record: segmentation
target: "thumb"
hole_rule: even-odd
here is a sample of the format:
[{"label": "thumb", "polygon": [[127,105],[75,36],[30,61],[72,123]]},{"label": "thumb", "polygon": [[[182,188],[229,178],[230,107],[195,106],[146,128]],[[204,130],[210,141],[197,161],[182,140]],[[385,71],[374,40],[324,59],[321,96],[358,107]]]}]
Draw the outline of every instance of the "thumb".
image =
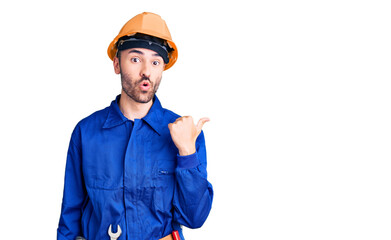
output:
[{"label": "thumb", "polygon": [[202,128],[205,123],[210,121],[210,119],[206,117],[202,117],[204,118],[201,118],[198,122],[196,126],[197,131],[197,135],[199,135],[201,132]]}]

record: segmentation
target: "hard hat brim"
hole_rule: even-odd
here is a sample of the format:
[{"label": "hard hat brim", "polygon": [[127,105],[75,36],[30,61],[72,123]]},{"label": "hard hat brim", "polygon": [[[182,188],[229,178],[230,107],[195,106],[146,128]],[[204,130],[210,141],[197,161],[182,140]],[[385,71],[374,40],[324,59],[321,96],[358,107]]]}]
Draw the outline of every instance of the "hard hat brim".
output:
[{"label": "hard hat brim", "polygon": [[[172,67],[177,60],[178,56],[178,52],[177,47],[173,41],[167,39],[163,39],[166,40],[170,47],[175,50],[168,53],[169,57],[169,62],[165,65],[165,69],[163,70],[167,70]],[[132,33],[131,33],[124,35],[118,35],[110,44],[107,51],[108,55],[111,60],[113,60],[116,55],[118,50],[117,47],[117,43],[120,38],[124,36],[129,35],[129,36],[138,33],[136,32]],[[143,34],[151,35],[152,34],[144,33]]]}]

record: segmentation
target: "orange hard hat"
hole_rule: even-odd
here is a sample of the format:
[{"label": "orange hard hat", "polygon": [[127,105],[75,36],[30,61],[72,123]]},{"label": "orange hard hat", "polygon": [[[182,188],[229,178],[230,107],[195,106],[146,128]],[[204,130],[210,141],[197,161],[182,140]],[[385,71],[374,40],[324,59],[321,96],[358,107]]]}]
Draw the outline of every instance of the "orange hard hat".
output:
[{"label": "orange hard hat", "polygon": [[172,39],[171,35],[165,22],[159,15],[152,13],[148,12],[144,12],[137,15],[128,21],[122,28],[119,33],[110,44],[107,51],[109,58],[113,60],[117,52],[117,43],[120,38],[126,36],[131,36],[137,33],[141,33],[162,39],[166,41],[170,48],[174,50],[169,52],[169,61],[166,65],[164,70],[168,69],[176,62],[178,55],[178,51],[176,46]]}]

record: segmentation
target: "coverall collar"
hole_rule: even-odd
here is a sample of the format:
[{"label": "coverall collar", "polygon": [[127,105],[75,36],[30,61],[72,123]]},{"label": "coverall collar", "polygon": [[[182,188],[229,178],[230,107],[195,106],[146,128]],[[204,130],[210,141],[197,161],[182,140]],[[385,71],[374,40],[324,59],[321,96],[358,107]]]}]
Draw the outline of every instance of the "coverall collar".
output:
[{"label": "coverall collar", "polygon": [[[146,116],[142,119],[156,132],[161,135],[164,126],[162,126],[161,121],[163,110],[161,104],[156,95],[155,95],[153,99],[153,104],[150,109]],[[124,115],[119,108],[118,103],[121,95],[118,95],[115,100],[113,100],[109,108],[107,117],[103,125],[103,128],[106,129],[118,126],[129,120]]]}]

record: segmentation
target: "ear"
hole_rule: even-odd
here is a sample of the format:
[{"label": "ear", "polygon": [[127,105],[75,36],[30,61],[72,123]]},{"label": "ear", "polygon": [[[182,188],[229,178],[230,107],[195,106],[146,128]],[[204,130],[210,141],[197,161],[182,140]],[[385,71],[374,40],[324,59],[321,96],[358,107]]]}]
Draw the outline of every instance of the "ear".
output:
[{"label": "ear", "polygon": [[120,64],[119,60],[117,56],[116,55],[113,59],[113,64],[114,70],[116,74],[120,74]]}]

